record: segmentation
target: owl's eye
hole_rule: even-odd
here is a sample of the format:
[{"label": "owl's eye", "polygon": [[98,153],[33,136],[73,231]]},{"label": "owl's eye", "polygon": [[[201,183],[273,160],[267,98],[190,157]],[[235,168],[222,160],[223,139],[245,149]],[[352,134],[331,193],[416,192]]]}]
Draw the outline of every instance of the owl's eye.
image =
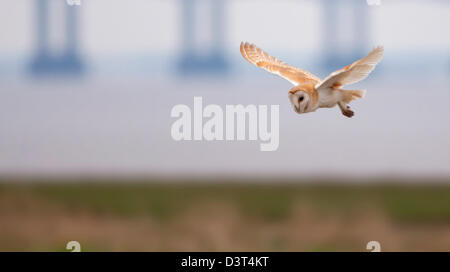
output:
[{"label": "owl's eye", "polygon": [[302,96],[298,98],[300,99],[299,100],[300,102],[304,100],[304,97]]}]

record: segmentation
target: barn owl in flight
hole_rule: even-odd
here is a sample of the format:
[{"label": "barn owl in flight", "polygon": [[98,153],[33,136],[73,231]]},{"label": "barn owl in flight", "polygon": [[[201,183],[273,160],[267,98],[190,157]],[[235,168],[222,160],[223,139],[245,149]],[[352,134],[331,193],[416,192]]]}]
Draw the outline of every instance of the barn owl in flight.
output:
[{"label": "barn owl in flight", "polygon": [[355,114],[348,105],[353,100],[359,98],[363,98],[365,90],[347,90],[341,89],[344,85],[353,84],[366,78],[373,70],[378,62],[382,59],[384,50],[381,46],[374,49],[366,56],[343,68],[332,73],[323,80],[312,74],[304,70],[294,67],[271,56],[253,44],[245,43],[242,42],[240,46],[241,53],[244,58],[251,63],[269,72],[280,76],[291,82],[295,86],[288,91],[289,99],[294,109],[298,114],[312,112],[320,108],[330,108],[338,105],[343,115],[351,117]]}]

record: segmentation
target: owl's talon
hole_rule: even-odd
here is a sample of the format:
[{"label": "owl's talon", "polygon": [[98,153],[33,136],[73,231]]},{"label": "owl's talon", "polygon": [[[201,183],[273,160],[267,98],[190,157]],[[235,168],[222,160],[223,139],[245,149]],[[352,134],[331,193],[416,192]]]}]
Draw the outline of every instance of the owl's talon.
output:
[{"label": "owl's talon", "polygon": [[350,118],[353,116],[354,116],[354,112],[351,110],[343,110],[342,112],[344,116],[346,116]]}]

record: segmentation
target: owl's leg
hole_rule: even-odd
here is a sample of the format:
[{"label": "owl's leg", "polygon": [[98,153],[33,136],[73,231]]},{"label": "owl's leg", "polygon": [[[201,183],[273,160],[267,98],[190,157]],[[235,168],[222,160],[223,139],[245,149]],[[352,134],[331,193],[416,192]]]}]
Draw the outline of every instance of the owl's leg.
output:
[{"label": "owl's leg", "polygon": [[348,117],[351,118],[354,114],[355,113],[351,110],[349,105],[343,102],[338,102],[338,104],[340,108],[343,115]]}]

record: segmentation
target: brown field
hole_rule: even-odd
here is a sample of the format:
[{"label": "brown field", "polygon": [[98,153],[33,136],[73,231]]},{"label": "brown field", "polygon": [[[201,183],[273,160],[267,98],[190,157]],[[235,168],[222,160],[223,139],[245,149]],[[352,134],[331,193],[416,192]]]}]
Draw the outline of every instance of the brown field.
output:
[{"label": "brown field", "polygon": [[368,241],[375,240],[380,242],[383,251],[450,251],[450,186],[436,184],[432,185],[339,185],[285,184],[281,185],[225,184],[210,185],[194,183],[189,184],[136,183],[128,184],[106,183],[33,183],[16,185],[4,181],[0,187],[0,251],[65,251],[66,242],[73,240],[79,241],[83,251],[364,251]]}]

